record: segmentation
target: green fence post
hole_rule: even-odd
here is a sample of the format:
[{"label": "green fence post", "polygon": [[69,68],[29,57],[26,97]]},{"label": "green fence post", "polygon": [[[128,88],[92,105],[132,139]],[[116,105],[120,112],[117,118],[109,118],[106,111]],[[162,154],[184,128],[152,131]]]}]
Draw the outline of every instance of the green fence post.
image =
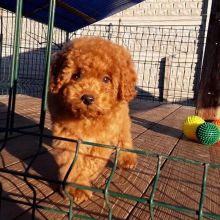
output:
[{"label": "green fence post", "polygon": [[209,164],[205,163],[207,164],[204,164],[203,179],[201,191],[200,203],[199,208],[199,214],[198,219],[201,220],[202,220],[203,216],[204,199],[205,197],[206,185],[208,172]]},{"label": "green fence post", "polygon": [[76,145],[76,149],[75,152],[74,157],[70,166],[63,180],[62,185],[65,193],[69,199],[70,202],[68,215],[68,219],[71,220],[73,216],[73,207],[74,203],[73,198],[67,190],[65,190],[66,183],[69,175],[78,158],[79,149],[80,147],[81,141],[77,141]]},{"label": "green fence post", "polygon": [[8,105],[6,123],[5,134],[3,143],[0,149],[0,152],[5,146],[7,141],[9,130],[9,124],[10,126],[10,132],[12,132],[14,121],[14,115],[15,107],[16,95],[17,81],[18,77],[19,61],[19,52],[20,44],[21,26],[22,10],[23,4],[23,0],[17,0],[16,6],[16,10],[15,29],[14,33],[13,52],[12,67],[10,77],[10,83],[9,94]]},{"label": "green fence post", "polygon": [[15,30],[14,34],[15,38],[14,39],[13,52],[12,71],[11,83],[12,93],[12,98],[11,117],[10,128],[10,132],[12,132],[14,124],[15,105],[16,99],[17,85],[19,66],[19,52],[20,46],[21,30],[22,18],[22,14],[23,0],[18,0],[17,2],[16,9],[16,13]]},{"label": "green fence post", "polygon": [[48,88],[50,71],[51,53],[52,44],[53,32],[54,19],[55,15],[56,0],[50,0],[49,12],[48,27],[47,40],[46,59],[46,66],[44,82],[44,86],[43,90],[42,99],[40,125],[40,129],[39,144],[38,149],[35,155],[29,164],[26,170],[26,172],[29,170],[30,166],[31,166],[38,155],[40,151],[44,134],[43,133],[45,122],[46,109],[47,97]]},{"label": "green fence post", "polygon": [[109,209],[109,214],[108,219],[111,220],[112,218],[112,208],[111,204],[109,200],[109,192],[108,192],[111,182],[116,170],[118,161],[119,154],[120,148],[116,148],[115,151],[114,164],[109,177],[107,180],[107,181],[104,191],[104,195],[105,201]]},{"label": "green fence post", "polygon": [[162,163],[162,156],[158,156],[157,167],[156,175],[155,178],[152,191],[151,193],[149,205],[150,212],[150,216],[152,220],[154,220],[154,208],[153,210],[154,204],[154,199],[156,191],[159,178],[161,165]]},{"label": "green fence post", "polygon": [[27,175],[31,166],[39,154],[42,145],[44,128],[45,122],[46,108],[47,96],[49,79],[50,69],[51,55],[52,41],[53,35],[53,31],[55,12],[56,4],[56,0],[50,0],[49,11],[48,25],[47,40],[46,59],[46,68],[45,72],[44,85],[42,97],[41,113],[40,124],[40,131],[38,147],[37,151],[30,162],[25,170],[24,179],[27,184],[32,191],[33,193],[33,198],[32,215],[32,219],[35,219],[36,199],[36,191],[33,187],[31,183],[28,182]]}]

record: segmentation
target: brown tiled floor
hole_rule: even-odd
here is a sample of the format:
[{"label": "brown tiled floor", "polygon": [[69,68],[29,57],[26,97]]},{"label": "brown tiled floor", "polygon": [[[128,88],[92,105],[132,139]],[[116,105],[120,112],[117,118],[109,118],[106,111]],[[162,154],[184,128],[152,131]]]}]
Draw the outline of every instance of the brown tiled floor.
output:
[{"label": "brown tiled floor", "polygon": [[[185,118],[189,115],[194,113],[194,108],[177,105],[170,105],[166,104],[160,105],[156,103],[137,100],[131,104],[132,132],[134,145],[136,149],[161,153],[166,155],[179,156],[191,159],[220,164],[220,146],[207,147],[197,143],[184,139],[182,133],[182,125]],[[179,162],[163,160],[163,164],[154,200],[158,201],[186,207],[198,210],[199,206],[201,187],[203,172],[203,166],[193,165]],[[2,197],[8,200],[2,199],[0,219],[6,220],[13,219],[31,219],[31,210],[29,206],[25,205],[26,202],[32,202],[33,192],[23,179],[23,177],[5,173],[0,170],[0,180],[3,188]],[[151,194],[153,180],[156,170],[157,159],[144,156],[138,156],[138,164],[135,170],[129,170],[123,173],[117,169],[110,187],[110,191],[123,193],[144,198],[149,198]],[[13,134],[8,140],[5,147],[0,156],[0,166],[5,168],[23,173],[31,159],[37,150],[39,138],[36,136]],[[25,96],[18,96],[16,102],[15,127],[35,124],[39,122],[40,100],[36,98]],[[148,205],[125,199],[118,199],[110,197],[113,209],[113,219],[149,219],[149,210]],[[35,180],[30,178],[29,181],[34,187],[37,193],[37,204],[42,206],[51,207],[68,211],[69,200],[65,199],[55,191],[51,185],[44,181]],[[30,173],[38,175],[45,178],[56,179],[57,173],[57,167],[53,158],[53,150],[50,145],[50,140],[44,139],[40,154],[32,165]],[[209,168],[209,174],[207,180],[207,186],[204,204],[204,211],[220,215],[220,170]],[[74,214],[81,214],[89,216],[95,219],[108,219],[108,209],[101,194],[95,193],[91,201],[86,202],[74,208]],[[196,219],[195,215],[181,213],[165,208],[155,208],[155,219]],[[42,209],[37,209],[35,219],[63,219],[67,218],[64,214],[52,213]],[[7,96],[0,96],[0,128],[4,128],[5,124],[7,101]],[[103,187],[108,176],[111,170],[111,165],[105,169],[103,173],[94,183],[95,187]],[[46,120],[45,132],[50,134],[50,120],[48,114]],[[24,204],[13,203],[9,201],[11,199],[17,199]],[[1,142],[3,142],[4,131],[0,135]],[[27,131],[38,131],[38,128],[32,128]]]}]

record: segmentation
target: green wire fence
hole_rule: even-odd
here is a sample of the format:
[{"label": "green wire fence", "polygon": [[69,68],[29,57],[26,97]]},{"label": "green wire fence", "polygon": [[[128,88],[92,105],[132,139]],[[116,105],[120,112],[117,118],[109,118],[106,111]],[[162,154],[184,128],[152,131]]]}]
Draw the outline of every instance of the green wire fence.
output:
[{"label": "green wire fence", "polygon": [[[40,121],[38,125],[39,129],[39,132],[31,132],[26,130],[31,126],[21,127],[14,127],[14,120],[18,72],[19,52],[21,28],[22,8],[23,0],[17,0],[14,41],[13,58],[10,82],[8,105],[6,124],[4,128],[1,128],[0,132],[4,132],[4,140],[1,147],[1,151],[4,149],[10,133],[18,133],[38,137],[38,149],[25,170],[25,172],[21,172],[6,168],[0,168],[0,173],[5,173],[17,176],[22,177],[33,193],[32,202],[25,202],[14,199],[8,198],[2,195],[2,189],[0,186],[0,202],[4,200],[30,206],[32,211],[32,219],[35,219],[36,209],[42,209],[51,212],[67,215],[69,219],[75,218],[86,219],[94,219],[91,217],[74,213],[74,202],[73,198],[65,188],[67,186],[72,186],[80,189],[84,189],[104,195],[104,199],[108,208],[108,219],[112,219],[112,205],[109,199],[111,197],[121,198],[145,204],[149,206],[151,219],[154,219],[154,210],[158,207],[167,208],[178,212],[197,215],[200,220],[204,218],[216,219],[220,219],[220,215],[204,211],[204,200],[206,192],[206,185],[209,168],[220,169],[220,165],[182,158],[181,157],[169,156],[152,152],[148,152],[140,150],[133,150],[117,148],[117,147],[82,141],[48,135],[44,134],[45,119],[47,96],[47,92],[49,77],[51,53],[51,49],[53,32],[54,16],[56,4],[56,0],[50,0],[47,40],[46,59],[46,64],[42,97],[40,117]],[[200,202],[198,210],[171,204],[155,200],[155,195],[157,191],[158,182],[160,177],[161,167],[164,160],[174,161],[181,163],[191,164],[204,167],[201,188]],[[150,198],[138,197],[123,193],[113,192],[109,190],[117,166],[119,155],[122,150],[140,155],[157,159],[157,167],[152,190]],[[68,177],[78,158],[78,154],[81,144],[93,147],[107,148],[113,150],[114,156],[114,164],[105,185],[104,189],[85,186],[74,183],[67,182]],[[39,175],[34,175],[29,172],[32,165],[38,156],[42,146],[42,141],[44,138],[61,140],[76,144],[76,150],[73,156],[72,162],[62,182],[60,181],[46,178]],[[67,211],[60,209],[43,206],[37,204],[37,193],[30,181],[30,179],[40,180],[49,183],[53,183],[62,186],[66,195],[69,199],[69,210]]]},{"label": "green wire fence", "polygon": [[[203,50],[205,44],[207,32],[205,25],[205,16],[203,24],[193,25],[165,25],[162,21],[162,25],[148,25],[140,26],[116,24],[94,24],[70,33],[55,27],[53,31],[52,51],[54,52],[60,49],[66,41],[82,36],[99,36],[124,46],[128,48],[133,58],[134,64],[138,73],[137,92],[137,98],[157,102],[179,103],[185,105],[195,106],[195,99],[198,94],[198,88],[202,64]],[[22,30],[20,48],[20,61],[17,85],[17,94],[24,94],[36,97],[42,97],[43,84],[44,78],[44,68],[46,61],[46,50],[47,32],[48,26],[42,23],[23,17],[22,22]],[[15,14],[0,8],[0,22],[2,22],[2,28],[0,28],[0,94],[9,94],[8,84],[10,84],[9,78],[11,69],[13,42],[12,35],[13,37],[14,27],[11,23],[15,23]],[[169,85],[165,83],[167,71],[171,71],[172,75]]]},{"label": "green wire fence", "polygon": [[[104,195],[105,201],[108,207],[109,211],[109,219],[112,219],[112,206],[109,201],[109,196],[118,198],[127,199],[133,201],[139,202],[144,204],[149,205],[151,219],[154,219],[154,208],[159,207],[167,208],[176,211],[190,214],[194,215],[198,215],[198,219],[206,218],[215,219],[219,219],[220,215],[203,211],[205,192],[206,194],[206,182],[208,174],[208,169],[211,168],[220,169],[220,164],[204,163],[200,161],[187,159],[179,157],[165,155],[152,152],[148,152],[139,150],[129,150],[101,144],[82,141],[78,141],[70,139],[58,137],[47,135],[42,135],[42,137],[72,142],[77,144],[76,151],[73,156],[73,160],[69,168],[63,181],[61,181],[45,178],[41,176],[31,174],[27,172],[21,172],[4,168],[0,168],[0,172],[5,173],[11,174],[22,177],[30,179],[34,179],[61,185],[65,188],[65,186],[72,186],[80,189],[84,189],[89,190],[93,192],[99,193]],[[202,182],[201,187],[201,192],[199,208],[200,209],[196,210],[189,208],[158,201],[154,199],[157,190],[157,186],[158,182],[160,176],[161,166],[163,160],[175,161],[179,163],[184,163],[202,166],[204,167]],[[145,198],[134,196],[128,194],[113,192],[109,191],[109,187],[115,172],[120,151],[124,151],[134,153],[138,155],[142,155],[148,157],[157,158],[157,169],[152,190],[150,198]],[[78,158],[78,152],[81,144],[83,144],[92,147],[98,147],[112,149],[114,152],[114,164],[110,174],[108,178],[104,189],[97,188],[85,186],[76,183],[66,182],[67,179],[70,172]],[[33,201],[32,203],[23,202],[18,200],[7,198],[2,196],[1,199],[4,200],[11,201],[22,204],[32,207],[32,216],[34,220],[34,211],[36,208],[46,210],[52,212],[68,215],[70,220],[74,217],[85,219],[94,219],[87,216],[82,215],[74,214],[74,210],[73,205],[74,205],[72,196],[65,189],[65,192],[70,201],[69,210],[68,212],[59,209],[51,208],[45,206],[41,206],[36,204],[36,194],[34,194]],[[14,132],[23,133],[31,135],[37,135],[30,132],[24,132],[19,129],[14,129]]]}]

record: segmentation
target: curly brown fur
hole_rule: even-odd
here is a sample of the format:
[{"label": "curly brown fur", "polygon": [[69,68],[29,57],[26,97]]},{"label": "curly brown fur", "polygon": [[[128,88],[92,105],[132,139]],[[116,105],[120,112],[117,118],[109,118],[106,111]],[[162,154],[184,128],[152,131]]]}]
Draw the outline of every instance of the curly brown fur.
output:
[{"label": "curly brown fur", "polygon": [[[133,99],[136,93],[135,91],[136,75],[130,55],[126,49],[103,39],[94,37],[86,38],[76,39],[66,44],[62,50],[54,55],[51,67],[48,104],[51,115],[53,135],[72,139],[83,140],[104,144],[112,145],[124,148],[132,149],[132,142],[130,130],[131,124],[129,115],[128,102]],[[68,178],[68,182],[73,182],[84,185],[90,186],[92,181],[101,173],[111,155],[112,150],[98,147],[92,147],[85,145],[81,145],[78,158]],[[55,140],[53,144],[59,153],[57,153],[56,160],[60,168],[59,173],[59,179],[63,179],[73,159],[76,145],[65,141]],[[126,168],[133,168],[136,163],[136,155],[131,153],[121,152],[119,158],[119,166]],[[69,187],[70,192],[74,197],[76,204],[86,200],[93,194],[89,191]],[[86,95],[93,98],[92,102],[86,105],[82,95]]]}]

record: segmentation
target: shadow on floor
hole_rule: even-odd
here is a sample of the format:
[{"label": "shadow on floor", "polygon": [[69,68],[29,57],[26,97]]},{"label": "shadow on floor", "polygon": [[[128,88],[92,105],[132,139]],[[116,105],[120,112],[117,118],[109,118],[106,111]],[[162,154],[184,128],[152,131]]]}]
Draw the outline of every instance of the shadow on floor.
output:
[{"label": "shadow on floor", "polygon": [[[9,135],[4,148],[0,154],[0,164],[1,168],[6,168],[10,170],[14,170],[21,169],[22,175],[32,159],[35,154],[37,153],[39,144],[39,137],[35,136],[19,134],[20,133],[14,133],[11,135]],[[53,155],[49,152],[52,150],[51,145],[51,139],[44,138],[43,141],[42,146],[40,146],[40,152],[34,161],[29,172],[45,178],[49,179],[58,180],[58,165],[57,165]],[[20,181],[17,182],[18,179],[16,175],[16,177],[10,174],[5,174],[0,171],[0,177],[2,180],[3,187],[2,196],[5,196],[7,198],[16,198],[16,196],[11,193],[18,192],[17,196],[25,197],[29,196],[31,198],[27,198],[27,201],[32,202],[33,198],[32,197],[33,193],[27,185],[23,187],[24,184],[26,184],[23,180],[23,176],[20,177]],[[3,200],[1,210],[1,218],[6,220],[13,219],[18,215],[25,211],[24,206],[19,205],[13,202],[8,202]],[[33,125],[37,123],[21,115],[15,114],[15,120],[16,126]],[[0,118],[0,126],[1,130],[0,137],[0,148],[4,142],[4,131],[6,119],[6,113],[4,116]],[[34,128],[24,129],[29,132],[39,132],[39,127],[37,126]],[[46,186],[52,189],[49,191],[57,190],[57,186],[50,183]],[[4,104],[0,103],[0,110],[6,111],[6,107]],[[45,127],[45,133],[50,135],[52,133],[47,129]],[[23,167],[17,169],[16,163],[20,163]],[[42,190],[37,188],[33,184],[35,190]],[[21,191],[24,187],[26,190]],[[14,178],[17,178],[15,182]]]},{"label": "shadow on floor", "polygon": [[178,129],[168,126],[153,122],[135,116],[131,116],[132,122],[133,123],[137,125],[139,125],[143,127],[148,128],[150,127],[150,131],[151,130],[158,133],[166,135],[177,138],[182,134],[182,130]]}]

